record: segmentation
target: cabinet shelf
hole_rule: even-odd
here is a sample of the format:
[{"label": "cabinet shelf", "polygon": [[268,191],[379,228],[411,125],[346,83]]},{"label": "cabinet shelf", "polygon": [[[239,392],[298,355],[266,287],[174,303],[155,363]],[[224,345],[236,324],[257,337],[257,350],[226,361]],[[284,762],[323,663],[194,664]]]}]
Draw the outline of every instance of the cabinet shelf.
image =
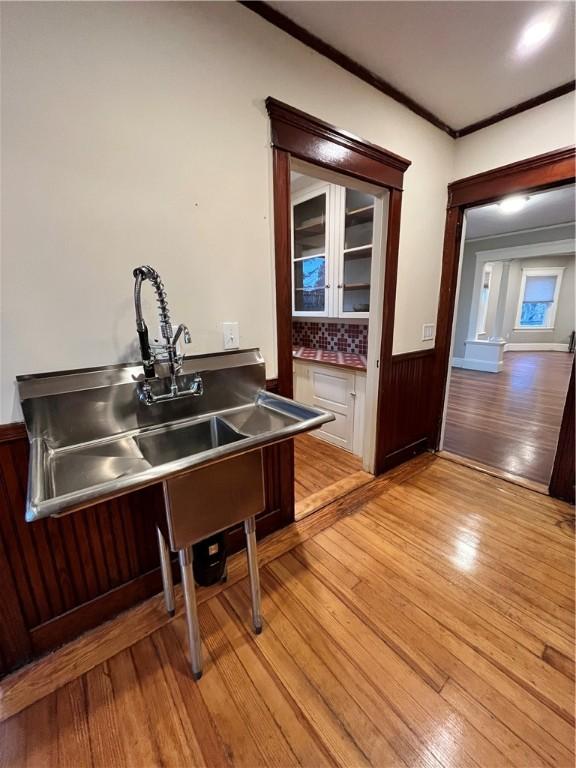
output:
[{"label": "cabinet shelf", "polygon": [[367,244],[369,245],[360,246],[347,249],[344,249],[343,253],[346,259],[364,259],[371,258],[372,244]]},{"label": "cabinet shelf", "polygon": [[300,234],[304,236],[322,234],[325,232],[326,224],[324,216],[309,220],[300,226],[294,228],[295,235]]},{"label": "cabinet shelf", "polygon": [[321,286],[314,288],[294,287],[295,292],[296,291],[305,292],[313,292],[321,290],[325,290],[325,286]]},{"label": "cabinet shelf", "polygon": [[343,284],[342,286],[344,290],[354,290],[369,289],[370,287],[370,283],[350,283],[346,284]]},{"label": "cabinet shelf", "polygon": [[374,215],[374,206],[370,205],[351,210],[347,210],[345,213],[346,220],[346,224],[349,225],[371,222]]}]

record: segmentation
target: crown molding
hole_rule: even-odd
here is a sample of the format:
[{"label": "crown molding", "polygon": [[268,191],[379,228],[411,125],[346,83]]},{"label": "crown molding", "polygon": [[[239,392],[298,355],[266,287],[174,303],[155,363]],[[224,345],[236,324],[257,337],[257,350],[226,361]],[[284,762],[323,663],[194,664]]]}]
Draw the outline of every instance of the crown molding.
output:
[{"label": "crown molding", "polygon": [[458,129],[453,128],[436,115],[390,83],[292,20],[288,17],[261,0],[236,0],[240,4],[318,53],[324,56],[342,68],[385,95],[391,98],[444,132],[454,139],[458,139],[571,92],[576,89],[576,81],[573,80],[485,118]]},{"label": "crown molding", "polygon": [[468,238],[467,236],[465,239],[465,244],[482,241],[533,233],[547,230],[551,230],[560,228],[575,227],[576,222],[573,220],[556,224],[555,224],[516,230],[512,230],[507,232]]}]

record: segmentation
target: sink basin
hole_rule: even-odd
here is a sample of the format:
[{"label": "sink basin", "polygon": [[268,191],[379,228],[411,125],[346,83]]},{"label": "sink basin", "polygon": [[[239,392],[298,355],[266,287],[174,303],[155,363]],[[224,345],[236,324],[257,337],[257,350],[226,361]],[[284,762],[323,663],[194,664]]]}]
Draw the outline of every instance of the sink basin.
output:
[{"label": "sink basin", "polygon": [[[235,352],[185,358],[180,378],[183,390],[194,375],[200,374],[204,383],[204,395],[197,397],[188,396],[148,406],[137,398],[136,385],[142,374],[141,366],[131,364],[57,373],[18,377],[18,385],[31,447],[26,519],[30,521],[43,517],[71,512],[99,501],[285,440],[334,419],[333,414],[266,392],[264,362],[258,350]],[[160,380],[154,383],[161,389],[166,383]]]},{"label": "sink basin", "polygon": [[152,466],[156,466],[174,461],[196,454],[215,449],[245,439],[246,436],[239,433],[226,424],[222,419],[214,416],[207,420],[189,425],[173,425],[161,430],[135,437],[134,441],[145,460]]}]

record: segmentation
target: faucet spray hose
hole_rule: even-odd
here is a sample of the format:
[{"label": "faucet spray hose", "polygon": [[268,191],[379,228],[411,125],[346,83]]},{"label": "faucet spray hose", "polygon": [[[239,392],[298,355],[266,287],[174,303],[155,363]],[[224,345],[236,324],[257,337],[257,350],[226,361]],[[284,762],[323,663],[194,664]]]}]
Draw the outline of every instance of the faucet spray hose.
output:
[{"label": "faucet spray hose", "polygon": [[135,269],[133,273],[136,280],[134,292],[136,311],[137,325],[143,323],[141,301],[141,285],[142,281],[148,279],[151,283],[155,291],[158,305],[161,334],[168,342],[172,337],[172,328],[167,300],[167,295],[162,281],[159,274],[150,265],[144,265]]}]

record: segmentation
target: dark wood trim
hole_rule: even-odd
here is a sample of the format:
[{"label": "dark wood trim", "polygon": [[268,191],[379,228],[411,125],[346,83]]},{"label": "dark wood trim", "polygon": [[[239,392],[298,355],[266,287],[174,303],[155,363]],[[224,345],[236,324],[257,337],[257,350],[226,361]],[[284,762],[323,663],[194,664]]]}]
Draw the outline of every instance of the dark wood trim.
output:
[{"label": "dark wood trim", "polygon": [[384,460],[382,466],[382,472],[387,471],[415,457],[415,456],[425,452],[429,447],[429,442],[428,438],[422,438],[387,455]]},{"label": "dark wood trim", "polygon": [[559,439],[549,489],[551,495],[573,504],[575,503],[575,468],[576,458],[575,443],[576,439],[575,428],[575,369],[573,361],[571,376],[560,431]]},{"label": "dark wood trim", "polygon": [[533,108],[573,91],[576,86],[576,81],[570,81],[473,123],[458,129],[453,128],[431,111],[385,80],[292,20],[265,2],[246,0],[238,0],[239,3],[308,47],[327,58],[348,72],[405,107],[444,132],[455,140]]},{"label": "dark wood trim", "polygon": [[[571,183],[576,180],[576,147],[568,147],[540,155],[465,178],[451,183],[448,188],[448,205],[446,219],[441,280],[437,319],[435,371],[430,391],[432,430],[432,447],[437,449],[439,445],[443,408],[448,377],[450,350],[458,277],[463,219],[466,208],[486,203],[513,193],[536,191]],[[563,459],[559,455],[566,452],[570,440],[575,440],[569,433],[570,425],[567,418],[562,424],[555,466]],[[558,486],[552,482],[549,492],[554,496]]]},{"label": "dark wood trim", "polygon": [[279,393],[279,385],[278,378],[273,378],[275,379],[267,379],[266,383],[266,387],[267,391],[269,391],[273,393]]},{"label": "dark wood trim", "polygon": [[[273,148],[273,190],[275,265],[277,348],[277,369],[278,393],[286,397],[292,397],[293,388],[292,363],[292,320],[291,315],[292,297],[291,246],[290,177],[290,153],[281,149]],[[279,311],[279,308],[290,307],[290,311]]]},{"label": "dark wood trim", "polygon": [[[38,656],[98,625],[121,612],[162,591],[162,582],[160,569],[156,568],[94,599],[31,629],[30,634],[33,655]],[[175,559],[172,564],[173,577],[176,583],[180,581],[180,570]]]},{"label": "dark wood trim", "polygon": [[454,138],[455,134],[452,128],[437,116],[391,84],[344,54],[264,2],[254,2],[239,0],[240,4],[247,8],[318,53],[324,56],[377,90],[396,101],[427,121]]},{"label": "dark wood trim", "polygon": [[26,437],[26,429],[23,422],[12,422],[14,423],[0,424],[0,443],[13,441]]},{"label": "dark wood trim", "polygon": [[492,115],[488,117],[458,129],[453,130],[454,138],[460,138],[533,108],[537,107],[549,101],[574,91],[576,87],[576,81],[572,80],[561,85]]},{"label": "dark wood trim", "polygon": [[436,349],[433,347],[427,349],[417,350],[412,352],[402,353],[392,355],[392,359],[394,362],[421,358],[434,357],[436,353]]},{"label": "dark wood trim", "polygon": [[534,191],[559,185],[569,183],[576,177],[576,165],[575,146],[570,146],[477,174],[453,182],[448,185],[448,208],[457,207],[468,207],[493,201],[506,195],[526,191]]},{"label": "dark wood trim", "polygon": [[295,157],[335,171],[344,173],[370,183],[391,188],[402,189],[403,175],[412,162],[304,112],[268,96],[266,100],[266,107],[271,120],[273,148],[287,152]]}]

